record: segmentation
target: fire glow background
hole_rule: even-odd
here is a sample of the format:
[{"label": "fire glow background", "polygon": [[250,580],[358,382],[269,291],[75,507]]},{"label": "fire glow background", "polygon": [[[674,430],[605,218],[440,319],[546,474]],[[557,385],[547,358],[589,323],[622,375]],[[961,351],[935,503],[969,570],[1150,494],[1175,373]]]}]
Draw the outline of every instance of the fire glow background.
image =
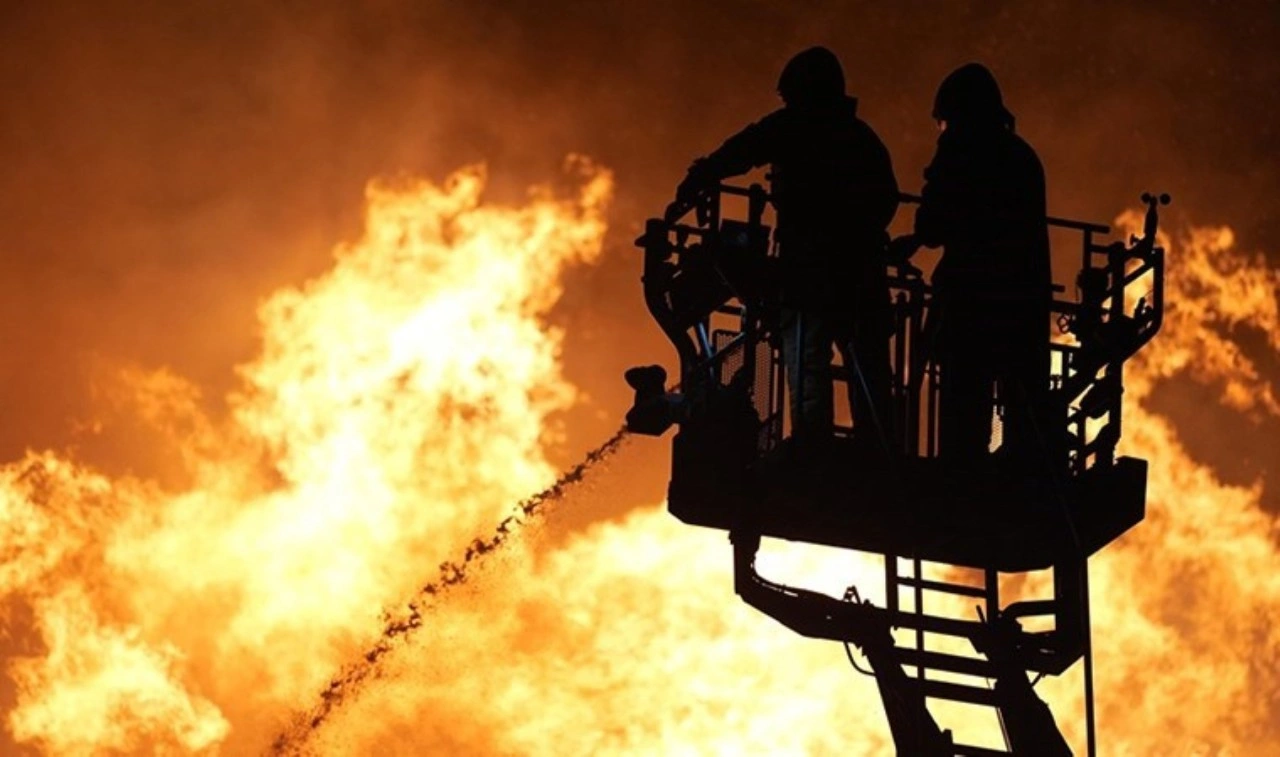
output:
[{"label": "fire glow background", "polygon": [[[627,365],[673,359],[641,304],[633,239],[643,218],[660,209],[689,159],[777,104],[771,90],[782,63],[800,47],[825,42],[840,54],[864,116],[889,144],[902,187],[914,190],[932,149],[931,95],[944,74],[971,58],[989,63],[1046,167],[1053,213],[1111,221],[1147,189],[1169,192],[1170,313],[1165,332],[1129,374],[1126,450],[1153,459],[1149,520],[1094,562],[1100,727],[1106,751],[1131,754],[1280,753],[1280,555],[1276,543],[1280,336],[1276,299],[1280,178],[1274,164],[1280,13],[1274,3],[947,4],[699,3],[426,4],[381,0],[359,4],[9,3],[0,8],[0,114],[0,403],[0,584],[6,668],[0,692],[5,754],[261,753],[276,739],[319,754],[889,753],[874,685],[850,672],[837,645],[804,642],[736,603],[722,535],[680,528],[660,510],[667,444],[637,441],[446,599],[313,732],[301,726],[327,683],[375,643],[385,619],[471,541],[615,429],[628,400],[619,375]],[[809,550],[777,550],[777,567],[817,583],[874,585],[874,565]],[[1074,680],[1043,682],[1063,725],[1078,739]],[[991,724],[944,723],[990,738]]]}]

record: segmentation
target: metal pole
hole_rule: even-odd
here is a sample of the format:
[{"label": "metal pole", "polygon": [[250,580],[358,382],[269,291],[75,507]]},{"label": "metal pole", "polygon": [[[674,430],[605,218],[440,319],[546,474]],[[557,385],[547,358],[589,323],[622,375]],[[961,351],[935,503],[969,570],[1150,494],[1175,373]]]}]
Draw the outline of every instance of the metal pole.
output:
[{"label": "metal pole", "polygon": [[1083,631],[1086,722],[1087,752],[1088,757],[1096,757],[1096,719],[1094,701],[1094,684],[1090,610],[1090,598],[1088,580],[1088,563],[1085,559],[1080,567],[1082,590],[1081,606]]}]

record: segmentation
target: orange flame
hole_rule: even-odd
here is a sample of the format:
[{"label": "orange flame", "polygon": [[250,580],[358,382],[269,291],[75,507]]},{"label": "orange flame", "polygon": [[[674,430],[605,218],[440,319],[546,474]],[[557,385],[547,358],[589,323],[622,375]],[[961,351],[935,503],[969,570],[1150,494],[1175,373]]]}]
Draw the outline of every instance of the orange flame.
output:
[{"label": "orange flame", "polygon": [[340,663],[366,645],[380,628],[378,609],[408,595],[422,575],[478,530],[492,525],[515,500],[555,478],[542,450],[554,427],[549,417],[573,403],[576,391],[559,373],[560,334],[540,319],[561,295],[561,270],[598,257],[612,177],[581,159],[573,159],[581,190],[568,200],[540,188],[522,208],[481,205],[485,171],[465,168],[440,186],[427,182],[370,185],[364,236],[338,250],[332,271],[298,288],[278,292],[261,306],[263,344],[260,356],[239,370],[244,382],[223,422],[202,414],[196,387],[166,372],[131,371],[125,378],[142,414],[167,430],[185,458],[193,485],[175,492],[138,478],[106,476],[54,454],[35,454],[0,469],[0,593],[9,608],[29,608],[39,647],[9,666],[19,697],[7,720],[12,737],[52,753],[247,751],[260,746],[278,719],[306,702]]},{"label": "orange flame", "polygon": [[[8,669],[20,692],[7,724],[13,736],[50,754],[251,752],[265,748],[290,711],[304,710],[336,669],[372,644],[381,626],[375,610],[409,596],[429,571],[554,476],[542,453],[552,414],[575,399],[558,366],[559,337],[537,318],[558,299],[562,268],[599,255],[609,175],[578,161],[583,187],[571,201],[540,193],[519,209],[480,205],[483,172],[464,170],[441,187],[426,183],[370,188],[366,236],[340,251],[332,271],[263,305],[263,354],[248,366],[226,422],[204,416],[195,387],[168,373],[135,371],[126,376],[142,414],[168,430],[187,462],[193,485],[174,492],[135,477],[108,477],[57,454],[35,454],[0,469],[0,582],[12,624],[27,610],[40,644]],[[418,634],[383,658],[379,674],[336,710],[304,747],[317,754],[598,754],[603,753],[892,754],[875,685],[851,672],[839,645],[801,639],[735,600],[724,535],[684,526],[650,505],[552,546],[518,539],[425,617]],[[1277,347],[1276,272],[1237,252],[1228,229],[1194,229],[1170,249],[1166,329],[1128,375],[1125,452],[1152,460],[1148,520],[1092,562],[1100,731],[1105,752],[1254,754],[1280,751],[1272,703],[1280,696],[1280,584],[1275,519],[1260,510],[1261,487],[1227,486],[1183,448],[1177,428],[1146,403],[1159,382],[1181,377],[1222,387],[1223,408],[1259,421],[1280,419],[1271,385],[1231,332],[1236,325],[1261,329]],[[875,600],[880,565],[865,556],[798,545],[768,544],[762,571],[834,593],[853,581]],[[1078,669],[1039,685],[1074,744],[1081,745]],[[999,743],[995,721],[963,711],[938,714],[963,740]]]},{"label": "orange flame", "polygon": [[[545,553],[525,543],[473,594],[456,598],[427,617],[421,636],[386,663],[383,677],[312,740],[317,753],[599,754],[604,753],[893,754],[875,685],[851,672],[838,645],[804,640],[741,605],[732,594],[729,549],[721,534],[682,526],[657,508],[648,507],[579,535],[568,546]],[[1260,487],[1227,486],[1185,450],[1173,425],[1144,404],[1157,382],[1179,376],[1223,385],[1226,408],[1271,413],[1271,387],[1226,327],[1246,323],[1277,339],[1275,297],[1280,277],[1259,260],[1234,252],[1229,231],[1194,229],[1169,250],[1168,313],[1165,330],[1130,370],[1125,453],[1152,460],[1147,521],[1092,562],[1100,738],[1105,752],[1121,754],[1258,754],[1280,750],[1280,731],[1272,707],[1280,691],[1280,632],[1271,621],[1280,610],[1276,521],[1259,508]],[[862,556],[794,545],[775,546],[762,570],[835,593],[851,580],[867,590],[879,582],[879,563]],[[1079,665],[1065,676],[1038,684],[1078,752],[1084,749]],[[1001,738],[994,717],[965,708],[934,712],[961,740],[998,746]],[[1141,216],[1126,213],[1117,224],[1136,229]]]}]

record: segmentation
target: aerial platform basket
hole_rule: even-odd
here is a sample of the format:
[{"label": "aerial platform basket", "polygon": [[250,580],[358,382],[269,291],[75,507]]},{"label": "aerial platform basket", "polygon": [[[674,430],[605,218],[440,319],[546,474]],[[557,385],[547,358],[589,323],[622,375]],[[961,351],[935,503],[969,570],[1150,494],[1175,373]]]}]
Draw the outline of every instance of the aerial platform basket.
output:
[{"label": "aerial platform basket", "polygon": [[[1055,286],[1051,392],[1060,414],[1061,455],[1035,466],[1014,463],[997,447],[986,464],[958,468],[937,457],[940,371],[930,358],[924,333],[932,292],[920,272],[905,262],[888,265],[895,327],[891,342],[894,424],[905,431],[890,454],[870,454],[846,426],[820,451],[796,449],[787,432],[785,373],[773,285],[777,262],[765,216],[769,198],[763,188],[721,185],[687,206],[672,206],[664,218],[650,219],[637,243],[644,251],[644,293],[649,310],[677,350],[680,366],[678,387],[666,388],[666,373],[652,367],[627,372],[637,397],[627,422],[634,432],[658,436],[676,424],[668,509],[685,523],[730,531],[734,539],[737,590],[747,602],[803,634],[855,643],[868,654],[880,685],[895,738],[903,754],[1000,754],[952,743],[929,716],[924,700],[936,698],[990,705],[1001,712],[1013,753],[1053,754],[1065,749],[1048,712],[1027,686],[1026,671],[1057,674],[1085,656],[1090,745],[1092,752],[1092,703],[1086,560],[1144,518],[1147,463],[1114,453],[1122,431],[1122,365],[1157,333],[1163,312],[1163,251],[1155,245],[1158,206],[1169,198],[1144,195],[1148,210],[1142,237],[1106,243],[1107,226],[1049,217],[1051,227],[1079,236],[1081,259],[1073,295]],[[886,606],[882,608],[772,583],[755,572],[754,557],[761,535],[884,554]],[[1001,602],[999,575],[1044,569],[1054,570],[1052,596]],[[983,603],[980,619],[926,616],[924,594],[931,592],[974,597]],[[966,637],[983,655],[973,658],[929,652],[926,635],[937,633]],[[977,583],[926,577],[929,564],[977,571]],[[914,649],[883,641],[891,627],[914,629]],[[746,205],[745,219],[723,218],[722,201],[729,196]],[[1052,630],[1022,631],[1019,622],[1035,615]],[[995,687],[954,682],[955,675],[998,681]],[[851,381],[850,371],[834,366],[837,381]]]},{"label": "aerial platform basket", "polygon": [[670,513],[688,524],[729,530],[748,525],[766,536],[1008,573],[1048,569],[1067,556],[1092,555],[1144,518],[1146,461],[1121,456],[1113,465],[1096,466],[1062,481],[1063,490],[1055,491],[1052,482],[998,470],[973,474],[948,469],[937,460],[919,458],[896,461],[894,468],[859,455],[850,443],[839,440],[816,461],[787,456],[785,440],[773,457],[763,457],[760,468],[747,472],[741,487],[726,482],[725,475],[744,475],[739,470],[711,476],[702,451],[692,447],[697,437],[678,436],[668,497]]}]

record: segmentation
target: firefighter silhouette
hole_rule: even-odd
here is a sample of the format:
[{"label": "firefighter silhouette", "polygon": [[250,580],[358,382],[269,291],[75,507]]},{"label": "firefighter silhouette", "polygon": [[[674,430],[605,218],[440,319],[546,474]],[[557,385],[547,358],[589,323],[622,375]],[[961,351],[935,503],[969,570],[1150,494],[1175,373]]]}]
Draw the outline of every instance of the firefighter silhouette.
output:
[{"label": "firefighter silhouette", "polygon": [[933,159],[925,171],[925,183],[915,219],[914,243],[945,249],[933,276],[934,298],[930,328],[935,358],[942,374],[938,451],[942,457],[963,463],[985,458],[991,445],[993,407],[1002,408],[1002,451],[1019,460],[1042,459],[1053,447],[1054,418],[1050,403],[1048,326],[1052,292],[1044,172],[1033,148],[1015,133],[1014,117],[1005,107],[995,77],[984,66],[971,62],[948,75],[937,92],[932,115],[942,129]]},{"label": "firefighter silhouette", "polygon": [[886,229],[898,206],[898,191],[888,151],[873,130],[857,116],[857,99],[846,95],[842,66],[830,50],[815,46],[796,55],[784,67],[776,88],[785,105],[729,138],[711,154],[694,162],[677,192],[677,201],[687,200],[717,182],[769,163],[777,226],[781,279],[781,328],[790,389],[792,432],[797,443],[820,442],[831,436],[833,423],[831,354],[835,343],[848,370],[850,402],[856,426],[855,437],[870,443],[884,438],[891,415],[888,340],[892,329],[885,266]]}]

